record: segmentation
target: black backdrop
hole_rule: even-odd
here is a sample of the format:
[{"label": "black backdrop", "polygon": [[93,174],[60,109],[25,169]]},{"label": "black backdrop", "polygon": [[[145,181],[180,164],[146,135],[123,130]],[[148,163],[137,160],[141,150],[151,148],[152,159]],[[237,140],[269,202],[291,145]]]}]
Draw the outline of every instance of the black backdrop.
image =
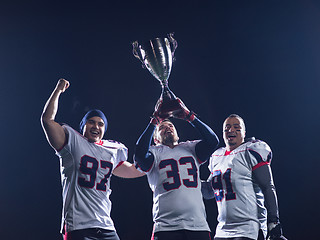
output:
[{"label": "black backdrop", "polygon": [[[2,149],[0,183],[1,199],[0,211],[1,215],[0,232],[1,239],[60,239],[61,191],[58,159],[47,143],[40,125],[40,116],[44,105],[59,78],[64,76],[72,85],[61,98],[57,120],[67,123],[76,128],[85,111],[90,108],[101,108],[106,114],[110,125],[105,138],[119,140],[128,146],[131,162],[135,142],[147,124],[161,90],[159,83],[141,65],[132,55],[131,43],[136,40],[142,41],[157,37],[165,37],[167,33],[174,32],[178,45],[176,58],[169,81],[170,88],[182,99],[188,107],[198,113],[201,119],[214,129],[222,141],[222,122],[229,113],[238,113],[245,119],[247,126],[247,135],[263,139],[271,146],[274,156],[272,166],[279,199],[280,215],[286,236],[290,239],[315,239],[317,226],[319,189],[316,179],[319,170],[318,139],[320,69],[318,65],[320,61],[320,3],[314,0],[255,1],[251,0],[233,1],[111,1],[94,0],[86,1],[1,1],[0,6],[0,87],[2,138],[1,143]],[[113,219],[122,240],[138,240],[149,239],[152,231],[152,194],[145,178],[128,180],[112,177]],[[197,132],[185,122],[175,121],[181,140],[197,139]],[[216,224],[216,207],[214,201],[206,201],[208,220],[213,231]],[[201,171],[202,178],[206,178],[209,172],[204,165]]]}]

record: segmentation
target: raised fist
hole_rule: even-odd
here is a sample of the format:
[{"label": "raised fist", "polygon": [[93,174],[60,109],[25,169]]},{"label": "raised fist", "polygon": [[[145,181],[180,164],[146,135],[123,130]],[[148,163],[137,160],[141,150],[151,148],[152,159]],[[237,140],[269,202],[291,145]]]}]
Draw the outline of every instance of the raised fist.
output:
[{"label": "raised fist", "polygon": [[59,80],[56,86],[56,90],[63,92],[67,89],[70,85],[69,81],[66,80],[62,78],[60,79]]}]

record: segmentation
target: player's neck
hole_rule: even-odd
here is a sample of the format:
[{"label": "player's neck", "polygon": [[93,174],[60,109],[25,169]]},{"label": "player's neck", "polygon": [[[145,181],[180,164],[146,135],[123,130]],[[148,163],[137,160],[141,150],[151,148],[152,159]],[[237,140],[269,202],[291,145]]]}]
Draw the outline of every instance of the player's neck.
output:
[{"label": "player's neck", "polygon": [[244,143],[242,141],[240,144],[230,145],[231,144],[226,144],[226,150],[230,152],[237,148],[242,144]]},{"label": "player's neck", "polygon": [[171,148],[173,148],[178,145],[178,142],[163,142],[162,144]]},{"label": "player's neck", "polygon": [[226,145],[226,150],[229,152],[231,152],[239,146],[237,145]]}]

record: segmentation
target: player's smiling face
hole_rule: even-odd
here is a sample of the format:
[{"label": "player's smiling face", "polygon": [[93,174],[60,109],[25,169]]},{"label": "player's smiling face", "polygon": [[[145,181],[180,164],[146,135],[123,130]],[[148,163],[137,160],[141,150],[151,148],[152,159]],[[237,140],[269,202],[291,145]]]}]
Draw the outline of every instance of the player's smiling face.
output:
[{"label": "player's smiling face", "polygon": [[223,125],[223,137],[228,151],[229,151],[233,150],[239,146],[244,142],[245,134],[245,127],[243,121],[237,117],[230,117],[225,120],[225,121]]},{"label": "player's smiling face", "polygon": [[105,129],[105,125],[103,120],[100,117],[96,116],[94,117],[90,117],[92,118],[88,119],[84,127],[83,134],[88,140],[90,142],[100,142],[104,134]]},{"label": "player's smiling face", "polygon": [[166,145],[172,147],[170,146],[176,145],[179,139],[176,129],[173,124],[169,121],[165,121],[163,122],[157,126],[157,134],[156,134],[158,142],[161,144]]}]

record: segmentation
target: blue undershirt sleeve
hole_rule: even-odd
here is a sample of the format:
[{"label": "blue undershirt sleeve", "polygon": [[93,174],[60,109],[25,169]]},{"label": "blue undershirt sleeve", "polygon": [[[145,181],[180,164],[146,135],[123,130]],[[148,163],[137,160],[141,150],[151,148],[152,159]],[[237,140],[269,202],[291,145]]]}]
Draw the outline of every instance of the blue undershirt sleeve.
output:
[{"label": "blue undershirt sleeve", "polygon": [[151,167],[154,161],[154,156],[149,150],[151,144],[153,133],[155,129],[155,126],[151,123],[149,123],[147,127],[139,138],[136,144],[134,158],[139,167],[144,171],[148,171]]},{"label": "blue undershirt sleeve", "polygon": [[201,141],[197,144],[195,149],[197,157],[202,162],[206,162],[210,157],[217,147],[219,143],[219,140],[217,136],[213,131],[211,128],[201,121],[196,117],[191,123],[199,132],[201,136]]},{"label": "blue undershirt sleeve", "polygon": [[279,216],[277,198],[275,187],[273,181],[271,169],[269,164],[268,164],[261,166],[253,171],[253,174],[254,178],[263,192],[265,200],[265,205],[267,209],[268,223],[271,222],[278,222],[279,220]]}]

